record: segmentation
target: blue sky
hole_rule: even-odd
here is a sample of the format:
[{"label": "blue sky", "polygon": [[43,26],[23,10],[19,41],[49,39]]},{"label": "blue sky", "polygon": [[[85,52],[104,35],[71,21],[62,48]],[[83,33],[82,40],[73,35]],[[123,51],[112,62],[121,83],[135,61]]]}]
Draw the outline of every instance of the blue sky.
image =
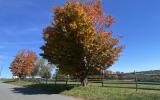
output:
[{"label": "blue sky", "polygon": [[[109,68],[110,70],[117,71],[130,72],[134,70],[138,71],[145,70],[153,70],[160,69],[160,63],[159,59],[160,55],[160,24],[160,0],[102,0],[103,7],[106,14],[112,14],[116,19],[116,23],[111,28],[115,36],[122,35],[123,37],[120,43],[125,45],[125,49],[123,50],[122,55],[117,62],[113,66]],[[37,53],[37,56],[41,52],[40,47],[44,42],[42,39],[42,30],[48,25],[50,25],[52,17],[52,8],[58,5],[62,5],[66,0],[0,0],[0,66],[3,66],[2,77],[12,77],[9,68],[8,68],[12,60],[17,53],[21,49],[30,49]]]}]

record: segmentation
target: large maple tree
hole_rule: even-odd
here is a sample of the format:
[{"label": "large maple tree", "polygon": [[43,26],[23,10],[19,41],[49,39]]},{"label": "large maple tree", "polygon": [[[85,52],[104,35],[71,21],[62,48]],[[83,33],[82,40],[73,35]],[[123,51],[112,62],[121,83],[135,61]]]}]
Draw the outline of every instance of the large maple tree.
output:
[{"label": "large maple tree", "polygon": [[46,59],[53,64],[57,64],[60,72],[80,77],[82,83],[85,87],[87,84],[87,76],[90,74],[100,73],[102,69],[103,70],[114,64],[117,59],[120,55],[121,49],[122,51],[123,46],[118,44],[120,39],[120,37],[115,37],[115,39],[112,35],[112,32],[108,29],[115,21],[113,17],[109,15],[105,16],[103,9],[102,10],[101,0],[68,0],[63,6],[59,6],[54,9],[54,16],[53,21],[51,25],[44,29],[44,34],[43,39],[45,40],[45,44],[40,48],[44,51],[41,55]]}]

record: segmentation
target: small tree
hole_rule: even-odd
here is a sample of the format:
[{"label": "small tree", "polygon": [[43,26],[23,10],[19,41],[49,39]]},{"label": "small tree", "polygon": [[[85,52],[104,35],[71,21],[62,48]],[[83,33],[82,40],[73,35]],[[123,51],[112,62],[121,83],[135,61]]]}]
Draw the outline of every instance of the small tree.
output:
[{"label": "small tree", "polygon": [[[114,19],[111,15],[106,16],[103,11],[100,0],[88,0],[92,2],[80,2],[77,0],[70,0],[72,1],[67,1],[65,5],[63,6],[59,6],[54,9],[54,20],[51,26],[47,27],[44,31],[44,37],[43,37],[46,43],[40,48],[45,52],[41,55],[51,63],[56,64],[58,64],[59,71],[62,73],[69,74],[75,76],[80,77],[82,85],[85,86],[87,85],[87,76],[90,74],[100,73],[103,70],[107,68],[112,65],[116,61],[119,56],[123,46],[117,44],[119,43],[120,37],[114,38],[113,39],[112,32],[110,31],[105,30],[113,23],[114,23]],[[84,1],[86,0],[81,0]]]},{"label": "small tree", "polygon": [[46,81],[46,85],[49,78],[51,78],[51,67],[48,65],[46,65],[42,67],[40,71],[40,75],[43,79],[44,77]]},{"label": "small tree", "polygon": [[45,59],[41,58],[38,58],[35,62],[34,64],[35,66],[32,72],[31,73],[32,78],[33,80],[35,76],[39,76],[40,72],[40,69],[45,66]]},{"label": "small tree", "polygon": [[21,80],[21,78],[25,78],[27,74],[30,74],[33,70],[35,66],[34,67],[34,62],[35,62],[37,57],[36,56],[36,55],[33,51],[29,50],[20,50],[12,62],[9,68],[10,68],[11,71],[14,76],[18,76]]}]

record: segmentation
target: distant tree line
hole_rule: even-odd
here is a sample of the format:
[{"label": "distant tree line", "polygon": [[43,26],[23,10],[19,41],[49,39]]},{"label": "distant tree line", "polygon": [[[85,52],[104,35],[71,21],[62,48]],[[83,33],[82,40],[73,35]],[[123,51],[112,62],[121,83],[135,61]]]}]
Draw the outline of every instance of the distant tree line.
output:
[{"label": "distant tree line", "polygon": [[156,70],[146,71],[135,72],[137,73],[133,72],[127,73],[116,71],[118,72],[114,72],[106,70],[104,74],[104,76],[106,79],[117,80],[135,80],[135,76],[137,79],[137,81],[144,81],[159,82],[160,80],[160,70]]}]

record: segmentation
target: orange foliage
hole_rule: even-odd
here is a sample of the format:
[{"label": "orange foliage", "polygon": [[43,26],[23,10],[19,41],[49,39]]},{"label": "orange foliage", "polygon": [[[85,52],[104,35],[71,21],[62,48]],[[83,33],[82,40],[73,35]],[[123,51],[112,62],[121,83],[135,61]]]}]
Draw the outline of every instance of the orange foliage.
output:
[{"label": "orange foliage", "polygon": [[67,0],[67,1],[64,6],[59,6],[54,9],[54,17],[52,23],[49,27],[45,28],[43,38],[46,43],[40,48],[44,51],[41,55],[50,62],[54,64],[57,64],[60,71],[66,74],[74,75],[85,77],[89,74],[95,73],[105,69],[111,66],[118,58],[119,57],[122,50],[123,46],[119,44],[120,37],[116,37],[114,38],[111,31],[108,31],[108,29],[115,21],[115,19],[110,15],[105,15],[105,14],[102,8],[101,1],[102,0]]},{"label": "orange foliage", "polygon": [[19,78],[23,78],[28,74],[32,72],[35,66],[34,65],[35,60],[37,59],[36,55],[33,51],[29,50],[20,50],[14,59],[10,66],[10,69],[12,73],[14,76],[18,76]]}]

